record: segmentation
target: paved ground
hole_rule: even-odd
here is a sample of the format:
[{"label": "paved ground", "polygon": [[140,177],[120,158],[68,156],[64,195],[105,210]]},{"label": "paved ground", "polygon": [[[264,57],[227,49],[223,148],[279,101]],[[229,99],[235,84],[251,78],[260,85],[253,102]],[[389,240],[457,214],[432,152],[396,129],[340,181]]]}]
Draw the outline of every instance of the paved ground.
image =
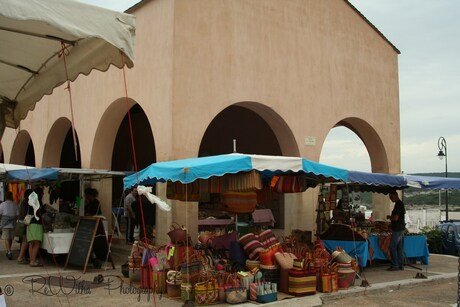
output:
[{"label": "paved ground", "polygon": [[[4,254],[3,243],[0,249],[0,284],[5,294],[7,306],[23,306],[29,304],[36,306],[104,306],[125,305],[148,306],[183,306],[183,302],[177,301],[151,294],[137,288],[137,284],[130,286],[128,280],[122,277],[120,269],[121,264],[125,262],[129,247],[121,243],[111,247],[116,269],[106,268],[96,269],[89,265],[86,273],[83,275],[81,268],[69,267],[64,271],[65,257],[59,256],[54,259],[49,255],[44,256],[44,267],[34,268],[7,260]],[[350,306],[354,305],[377,306],[447,306],[456,304],[457,292],[458,258],[444,255],[430,255],[430,266],[414,265],[422,270],[409,267],[405,271],[387,272],[384,265],[365,268],[362,278],[367,280],[369,287],[360,287],[362,280],[357,279],[354,287],[331,294],[317,294],[309,297],[288,299],[265,305],[279,305],[287,303],[292,307],[297,306]],[[104,281],[101,285],[93,283],[93,279],[100,274],[104,276]],[[13,255],[17,256],[19,246],[15,244]],[[421,274],[425,275],[426,279],[413,278]],[[254,306],[253,302],[238,306]],[[62,288],[59,283],[59,276],[63,277],[60,281]],[[53,275],[51,280],[46,278]]]}]

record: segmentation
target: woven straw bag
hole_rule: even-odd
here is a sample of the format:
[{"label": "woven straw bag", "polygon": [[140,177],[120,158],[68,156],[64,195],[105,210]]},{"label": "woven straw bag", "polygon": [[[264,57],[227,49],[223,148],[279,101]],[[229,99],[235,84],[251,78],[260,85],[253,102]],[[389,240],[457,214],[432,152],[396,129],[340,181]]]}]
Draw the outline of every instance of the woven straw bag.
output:
[{"label": "woven straw bag", "polygon": [[293,267],[294,259],[298,258],[295,255],[291,253],[281,252],[276,252],[274,256],[276,260],[276,261],[280,266],[281,268],[286,269],[292,269]]}]

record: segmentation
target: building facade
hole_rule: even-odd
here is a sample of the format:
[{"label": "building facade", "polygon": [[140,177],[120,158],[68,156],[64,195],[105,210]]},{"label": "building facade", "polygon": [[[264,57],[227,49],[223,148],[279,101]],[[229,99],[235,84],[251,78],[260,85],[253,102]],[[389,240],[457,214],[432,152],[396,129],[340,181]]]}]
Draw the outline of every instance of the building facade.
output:
[{"label": "building facade", "polygon": [[[234,138],[237,143],[237,151],[242,153],[299,156],[318,162],[323,144],[328,134],[334,127],[345,126],[358,135],[368,149],[372,171],[395,174],[400,172],[400,133],[398,67],[398,50],[363,16],[347,0],[259,0],[255,1],[237,0],[143,0],[126,12],[136,15],[135,67],[131,69],[121,70],[113,67],[106,72],[94,71],[87,76],[81,76],[71,84],[75,132],[78,140],[76,159],[72,134],[69,95],[64,86],[55,89],[52,95],[45,96],[28,115],[18,130],[7,129],[1,141],[4,162],[45,167],[76,167],[121,170],[139,170],[154,162],[232,152]],[[309,189],[303,193],[283,196],[281,212],[277,215],[284,232],[288,233],[295,228],[315,230],[317,189]],[[197,229],[197,206],[175,201],[171,213],[157,212],[157,230],[160,242],[172,221],[184,222],[187,211],[189,229]],[[113,184],[99,183],[100,197],[106,213],[120,200],[120,182]],[[374,218],[384,218],[391,205],[385,196],[373,200],[384,204],[374,210]],[[165,186],[160,184],[157,188],[157,195],[165,196]],[[130,135],[130,125],[134,134],[133,144]]]}]

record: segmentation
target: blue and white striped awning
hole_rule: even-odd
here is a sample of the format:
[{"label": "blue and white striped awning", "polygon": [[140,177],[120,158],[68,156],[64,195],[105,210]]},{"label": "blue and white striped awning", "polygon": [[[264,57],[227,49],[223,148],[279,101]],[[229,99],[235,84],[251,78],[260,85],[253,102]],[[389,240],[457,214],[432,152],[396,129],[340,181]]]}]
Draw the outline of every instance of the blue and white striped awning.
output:
[{"label": "blue and white striped awning", "polygon": [[198,179],[207,179],[213,176],[222,176],[226,174],[234,174],[240,172],[246,172],[254,170],[261,172],[263,176],[272,176],[277,174],[290,173],[303,173],[314,179],[318,179],[318,181],[346,181],[348,171],[344,169],[329,166],[299,157],[272,156],[266,155],[255,155],[232,153],[234,154],[228,154],[162,162],[154,163],[137,173],[131,175],[124,178],[124,187],[129,188],[137,184],[150,185],[160,182],[173,181],[173,182],[190,183]]}]

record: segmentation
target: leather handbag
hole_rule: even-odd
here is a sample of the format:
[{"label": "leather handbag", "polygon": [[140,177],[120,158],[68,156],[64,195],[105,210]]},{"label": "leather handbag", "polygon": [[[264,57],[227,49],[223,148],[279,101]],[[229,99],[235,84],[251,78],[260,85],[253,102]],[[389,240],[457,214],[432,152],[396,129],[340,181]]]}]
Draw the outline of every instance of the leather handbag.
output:
[{"label": "leather handbag", "polygon": [[24,223],[25,225],[29,225],[30,224],[32,219],[34,216],[29,214],[27,214],[24,218]]},{"label": "leather handbag", "polygon": [[174,244],[186,242],[187,240],[187,234],[185,228],[180,226],[178,223],[174,222],[170,227],[170,231],[167,233],[170,238],[172,243]]},{"label": "leather handbag", "polygon": [[22,238],[26,233],[26,226],[24,222],[20,220],[18,220],[15,226],[14,231],[14,236],[20,238]]}]

